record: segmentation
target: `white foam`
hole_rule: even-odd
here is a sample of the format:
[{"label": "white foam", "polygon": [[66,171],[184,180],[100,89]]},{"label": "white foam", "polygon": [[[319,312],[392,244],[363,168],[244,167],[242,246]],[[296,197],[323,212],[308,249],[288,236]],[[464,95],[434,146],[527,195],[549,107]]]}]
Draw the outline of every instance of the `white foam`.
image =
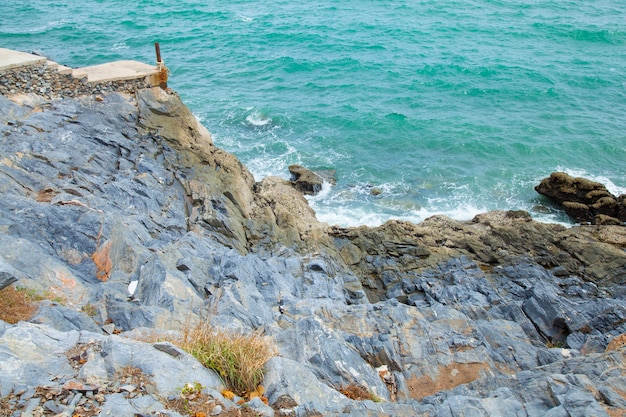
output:
[{"label": "white foam", "polygon": [[203,116],[198,114],[194,112],[192,112],[192,114],[198,123],[202,124],[204,119],[204,117]]},{"label": "white foam", "polygon": [[268,117],[261,112],[257,110],[248,115],[245,119],[248,123],[254,126],[264,126],[270,124],[273,120],[269,117]]},{"label": "white foam", "polygon": [[111,49],[111,50],[115,51],[116,50],[122,50],[129,49],[129,46],[124,42],[117,42],[119,43],[115,43]]},{"label": "white foam", "polygon": [[371,227],[376,227],[381,225],[390,220],[397,220],[408,221],[417,224],[434,215],[443,215],[459,221],[465,221],[470,220],[478,214],[486,212],[488,210],[478,208],[472,205],[465,205],[448,209],[444,209],[417,207],[411,210],[407,210],[402,214],[397,214],[397,211],[392,212],[388,208],[382,207],[376,204],[367,204],[363,205],[354,203],[338,204],[336,200],[329,205],[323,203],[327,202],[326,198],[321,193],[308,199],[311,206],[316,212],[318,220],[333,225],[338,225],[344,227],[355,227],[363,225]]},{"label": "white foam", "polygon": [[315,195],[311,196],[305,196],[309,203],[313,202],[318,201],[324,200],[328,198],[331,192],[333,187],[332,184],[326,181],[323,181],[322,185],[322,189]]}]

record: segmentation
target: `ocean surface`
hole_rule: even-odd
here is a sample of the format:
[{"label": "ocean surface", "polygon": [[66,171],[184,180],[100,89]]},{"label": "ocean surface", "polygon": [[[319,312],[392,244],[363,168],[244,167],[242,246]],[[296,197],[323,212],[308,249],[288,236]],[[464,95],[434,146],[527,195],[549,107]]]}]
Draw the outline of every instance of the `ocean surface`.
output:
[{"label": "ocean surface", "polygon": [[154,42],[159,42],[163,59],[171,71],[169,83],[213,135],[215,144],[237,155],[259,181],[270,174],[289,179],[288,165],[296,163],[312,169],[336,170],[337,183],[309,200],[321,221],[346,226],[380,224],[392,218],[419,222],[433,214],[444,214],[460,220],[470,219],[477,213],[495,209],[524,209],[541,221],[568,223],[566,216],[534,191],[534,186],[555,170],[602,181],[615,194],[626,193],[626,2],[622,0],[553,1],[543,0],[421,0],[417,1],[358,0],[289,1],[85,0],[78,2],[47,0],[1,0],[0,5],[0,47],[39,53],[74,68],[127,58],[154,64]]}]

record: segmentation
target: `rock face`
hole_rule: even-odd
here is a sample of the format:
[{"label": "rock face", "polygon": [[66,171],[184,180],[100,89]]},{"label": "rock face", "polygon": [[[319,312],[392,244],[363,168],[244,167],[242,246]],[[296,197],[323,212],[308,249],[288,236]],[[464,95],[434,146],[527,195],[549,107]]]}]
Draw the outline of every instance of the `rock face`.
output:
[{"label": "rock face", "polygon": [[[448,416],[618,415],[626,411],[625,347],[621,341],[626,330],[626,227],[607,225],[564,226],[534,222],[526,212],[490,212],[463,223],[438,215],[418,225],[394,220],[376,228],[341,228],[319,223],[301,193],[279,177],[258,182],[236,158],[213,145],[210,134],[200,126],[175,93],[146,88],[131,96],[117,93],[51,101],[32,95],[18,104],[0,95],[0,287],[12,283],[61,298],[62,302],[44,302],[34,319],[13,326],[0,321],[0,393],[17,411],[31,413],[39,407],[71,415],[89,394],[102,393],[93,404],[101,415],[179,415],[166,408],[165,398],[177,394],[186,383],[200,382],[225,409],[239,407],[222,396],[220,377],[174,346],[142,341],[141,334],[175,334],[191,320],[209,318],[215,326],[248,333],[259,332],[273,338],[278,354],[267,363],[264,384],[272,410],[257,400],[250,404],[263,415]],[[141,389],[115,382],[132,368],[147,378]],[[378,401],[349,399],[342,391],[355,384]],[[49,392],[59,392],[64,402],[46,399]],[[131,298],[127,286],[138,283]]]},{"label": "rock face", "polygon": [[557,203],[562,205],[567,214],[578,222],[590,222],[594,224],[621,225],[626,221],[626,194],[616,197],[609,192],[604,185],[582,178],[574,178],[563,172],[554,172],[547,178],[543,179],[539,185],[535,187],[536,191],[549,197]]}]

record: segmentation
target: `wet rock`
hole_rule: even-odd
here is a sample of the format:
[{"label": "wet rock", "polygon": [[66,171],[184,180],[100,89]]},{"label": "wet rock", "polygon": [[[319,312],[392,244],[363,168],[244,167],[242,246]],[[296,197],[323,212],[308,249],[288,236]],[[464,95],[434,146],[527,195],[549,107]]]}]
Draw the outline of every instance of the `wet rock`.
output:
[{"label": "wet rock", "polygon": [[562,205],[566,213],[576,221],[581,223],[590,222],[597,224],[615,224],[622,225],[626,220],[622,207],[623,197],[617,197],[611,194],[602,184],[581,177],[574,178],[563,172],[554,172],[549,177],[545,178],[534,188],[537,192],[548,197],[557,203]]},{"label": "wet rock", "polygon": [[593,213],[590,207],[584,203],[568,201],[564,201],[562,204],[563,208],[567,214],[567,215],[571,217],[576,221],[580,223],[587,223],[592,221],[593,217]]},{"label": "wet rock", "polygon": [[601,198],[612,196],[603,184],[578,177],[574,178],[563,172],[554,172],[548,177],[543,179],[539,185],[535,187],[536,191],[551,198],[560,203],[567,201],[588,204],[593,204]]},{"label": "wet rock", "polygon": [[314,172],[299,165],[289,165],[288,169],[291,175],[291,182],[295,188],[305,194],[311,195],[315,195],[321,191],[324,180],[324,178]]}]

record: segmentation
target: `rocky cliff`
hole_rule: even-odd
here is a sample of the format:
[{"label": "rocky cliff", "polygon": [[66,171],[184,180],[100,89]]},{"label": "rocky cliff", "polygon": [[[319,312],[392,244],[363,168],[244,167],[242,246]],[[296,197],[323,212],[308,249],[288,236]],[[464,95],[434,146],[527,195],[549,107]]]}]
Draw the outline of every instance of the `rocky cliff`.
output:
[{"label": "rocky cliff", "polygon": [[[164,399],[176,395],[186,383],[200,382],[224,410],[240,407],[222,396],[223,383],[219,376],[173,345],[145,342],[141,335],[174,333],[195,319],[209,320],[217,327],[272,337],[278,354],[267,363],[263,384],[270,407],[256,400],[245,405],[261,415],[456,416],[616,416],[626,413],[626,354],[621,335],[626,332],[626,228],[615,225],[564,226],[534,222],[526,212],[489,212],[465,223],[436,215],[420,224],[392,221],[376,228],[339,228],[320,223],[300,192],[280,177],[256,181],[236,157],[214,146],[210,135],[173,92],[152,87],[131,94],[114,92],[53,100],[38,95],[0,96],[0,286],[13,284],[52,296],[27,323],[0,323],[0,393],[9,409],[29,415],[69,415],[89,398],[93,415],[179,415],[165,407]],[[121,389],[120,372],[130,366],[146,375],[150,389]],[[344,387],[361,387],[377,401],[348,399]],[[136,283],[136,290],[129,295],[129,283]]]}]

